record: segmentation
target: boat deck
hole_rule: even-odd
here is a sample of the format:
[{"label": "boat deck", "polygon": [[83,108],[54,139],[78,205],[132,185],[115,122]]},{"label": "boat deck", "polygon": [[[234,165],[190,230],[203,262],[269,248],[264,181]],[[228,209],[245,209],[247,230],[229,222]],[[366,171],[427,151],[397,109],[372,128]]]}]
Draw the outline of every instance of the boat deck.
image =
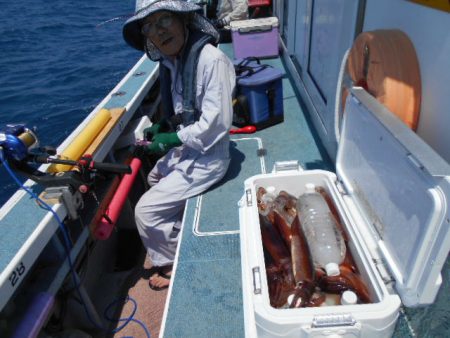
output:
[{"label": "boat deck", "polygon": [[[284,122],[249,135],[237,135],[232,138],[231,153],[232,159],[229,171],[221,183],[200,196],[190,199],[187,204],[176,264],[161,333],[165,337],[244,337],[244,327],[239,232],[239,223],[237,204],[244,193],[244,180],[250,176],[271,171],[275,161],[297,160],[304,169],[321,169],[334,171],[334,167],[323,148],[306,114],[298,94],[294,90],[291,79],[286,75],[283,79],[283,92]],[[412,337],[420,334],[423,330],[422,324],[425,319],[447,331],[445,322],[448,317],[448,277],[449,266],[448,262],[443,272],[444,284],[435,304],[427,308],[401,310],[394,337]],[[286,68],[280,58],[263,60],[263,62],[282,69]],[[221,47],[231,58],[233,53],[230,45],[225,45]]]},{"label": "boat deck", "polygon": [[[243,197],[245,179],[256,174],[270,172],[275,162],[296,160],[305,169],[321,169],[334,171],[334,166],[321,144],[298,93],[294,89],[294,82],[280,58],[263,60],[263,62],[284,70],[283,89],[284,122],[249,135],[236,135],[232,137],[231,148],[232,159],[228,173],[221,182],[203,194],[188,201],[170,289],[161,293],[158,299],[162,302],[167,292],[167,300],[160,335],[166,337],[244,337],[244,321],[238,212],[237,203]],[[56,294],[69,269],[61,244],[54,234],[58,232],[58,226],[50,214],[36,206],[35,201],[19,191],[4,207],[9,213],[1,215],[0,228],[2,235],[0,243],[0,263],[2,270],[0,281],[0,300],[4,306],[20,285],[37,258],[45,255],[44,248],[50,241],[59,252],[57,268],[40,276],[46,280],[40,282],[50,294]],[[425,308],[413,309],[402,308],[394,337],[430,336],[430,332],[435,336],[449,336],[450,263],[448,259],[442,272],[443,283],[435,303]],[[109,108],[126,107],[126,113],[119,122],[119,127],[110,134],[98,156],[102,160],[132,116],[157,76],[155,63],[144,58],[123,82],[118,85],[113,93],[122,93],[107,97],[99,106]],[[89,235],[88,226],[76,235],[72,254],[75,258],[82,249]],[[145,322],[150,310],[145,299],[138,299],[139,306],[143,309],[136,318]],[[139,277],[133,276],[146,289],[147,278],[147,265]],[[11,284],[14,271],[23,273],[15,286]],[[221,47],[229,56],[233,56],[231,43]],[[58,215],[64,215],[63,208],[57,208]],[[110,292],[105,288],[105,293],[118,294],[116,289]],[[152,335],[159,330],[149,327]],[[24,274],[21,267],[22,262],[27,269]],[[39,193],[41,189],[34,185],[35,192]],[[146,87],[136,96],[136,90]],[[83,123],[77,130],[83,129]],[[68,138],[66,144],[72,140]]]},{"label": "boat deck", "polygon": [[[297,160],[305,168],[332,169],[332,165],[325,152],[320,146],[307,120],[289,79],[285,75],[283,83],[284,122],[249,135],[236,135],[232,137],[230,169],[221,183],[203,194],[188,201],[185,216],[172,288],[169,298],[168,309],[163,333],[165,337],[243,337],[244,331],[239,231],[239,221],[237,204],[244,192],[244,180],[250,176],[271,171],[275,161]],[[263,62],[282,70],[282,59],[268,59]],[[231,56],[233,51],[230,45],[223,45],[222,49]]]},{"label": "boat deck", "polygon": [[[70,270],[61,232],[61,227],[53,215],[39,206],[35,199],[29,196],[23,189],[19,189],[0,210],[0,320],[8,319],[10,324],[0,327],[0,336],[21,321],[23,316],[32,308],[36,294],[45,294],[50,299],[56,295],[62,286]],[[83,129],[102,107],[109,109],[121,108],[125,111],[116,121],[118,127],[108,133],[96,150],[94,157],[96,161],[101,161],[105,158],[138,107],[146,94],[154,83],[158,75],[157,64],[143,57],[120,83],[116,87],[69,136],[58,149],[64,149]],[[71,256],[72,261],[76,260],[86,248],[90,235],[90,228],[84,224],[78,219],[67,226],[72,241]],[[55,213],[62,221],[68,213],[62,204],[56,204],[52,206]],[[43,191],[43,187],[29,180],[25,184],[34,194],[38,195]],[[95,209],[87,207],[85,218],[90,220]],[[115,243],[114,235],[111,240],[106,242]],[[38,321],[42,325],[45,315]],[[86,205],[91,205],[87,200]],[[27,330],[32,327],[28,325]]]}]

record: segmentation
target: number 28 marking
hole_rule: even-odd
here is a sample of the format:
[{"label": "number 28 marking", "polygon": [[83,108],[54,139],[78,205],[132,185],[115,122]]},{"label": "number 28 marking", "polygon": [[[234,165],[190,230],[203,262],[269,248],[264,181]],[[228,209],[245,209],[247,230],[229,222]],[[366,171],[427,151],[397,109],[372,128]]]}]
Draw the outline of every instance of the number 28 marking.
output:
[{"label": "number 28 marking", "polygon": [[11,274],[9,278],[9,280],[11,284],[12,287],[14,287],[20,279],[26,270],[26,268],[22,261],[20,262],[15,269]]}]

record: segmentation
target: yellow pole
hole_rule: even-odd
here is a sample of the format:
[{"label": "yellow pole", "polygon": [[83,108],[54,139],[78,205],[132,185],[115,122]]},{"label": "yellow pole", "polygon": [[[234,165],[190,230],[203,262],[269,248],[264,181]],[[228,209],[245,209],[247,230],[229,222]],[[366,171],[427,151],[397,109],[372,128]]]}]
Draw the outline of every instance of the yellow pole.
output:
[{"label": "yellow pole", "polygon": [[[101,109],[96,115],[85,127],[75,139],[66,147],[60,155],[61,159],[78,160],[103,128],[108,122],[111,118],[111,112],[107,109]],[[57,172],[70,170],[72,166],[68,165],[54,164],[49,167],[47,171],[52,173]]]}]

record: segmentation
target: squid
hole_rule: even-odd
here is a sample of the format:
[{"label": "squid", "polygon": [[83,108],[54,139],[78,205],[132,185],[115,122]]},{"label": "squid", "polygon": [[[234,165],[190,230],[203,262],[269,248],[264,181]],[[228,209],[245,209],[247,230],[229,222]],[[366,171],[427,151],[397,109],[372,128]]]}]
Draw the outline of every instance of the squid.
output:
[{"label": "squid", "polygon": [[279,195],[275,198],[274,203],[274,208],[286,221],[290,225],[293,221],[297,214],[296,204],[297,200],[296,198],[285,191],[280,191]]},{"label": "squid", "polygon": [[293,293],[294,287],[294,283],[288,283],[284,277],[285,272],[279,267],[275,265],[270,255],[265,255],[266,265],[267,280],[268,284],[269,294],[270,303],[272,307],[277,308],[283,307],[287,302],[289,295]]},{"label": "squid", "polygon": [[362,279],[359,273],[351,252],[348,248],[349,237],[342,224],[340,217],[334,204],[330,197],[322,187],[319,187],[315,190],[320,193],[326,201],[331,211],[332,216],[336,219],[338,228],[342,235],[347,248],[344,260],[340,265],[340,274],[336,276],[327,276],[322,269],[316,269],[316,278],[317,284],[322,291],[336,294],[340,294],[346,290],[350,290],[356,293],[361,303],[370,303],[371,301],[370,294],[366,285]]},{"label": "squid", "polygon": [[295,218],[291,226],[292,237],[291,244],[291,251],[293,271],[295,282],[295,290],[293,299],[290,305],[291,308],[298,307],[304,307],[309,305],[315,290],[315,276],[314,269],[309,250],[309,248],[298,217]]},{"label": "squid", "polygon": [[336,294],[340,294],[345,291],[348,290],[355,292],[358,297],[358,300],[362,303],[370,303],[371,301],[370,293],[365,283],[361,278],[360,274],[354,272],[352,269],[345,265],[340,265],[340,275],[334,276],[327,276],[323,271],[319,272],[320,276],[318,276],[317,281],[318,285],[322,291]]},{"label": "squid", "polygon": [[287,247],[290,248],[291,246],[292,234],[291,230],[291,226],[288,222],[277,210],[273,210],[270,218],[273,218],[273,223],[275,227],[276,227],[282,238]]},{"label": "squid", "polygon": [[[264,216],[265,216],[269,215],[272,209],[272,206],[267,204],[263,201],[263,197],[267,192],[265,188],[261,187],[259,187],[256,192],[257,198],[258,213]],[[271,220],[269,221],[273,222],[273,214]]]},{"label": "squid", "polygon": [[277,230],[267,216],[260,215],[259,216],[262,239],[263,245],[267,252],[271,257],[274,263],[277,268],[281,269],[285,281],[289,286],[289,284],[294,285],[294,277],[292,267],[292,262],[290,253],[288,249]]}]

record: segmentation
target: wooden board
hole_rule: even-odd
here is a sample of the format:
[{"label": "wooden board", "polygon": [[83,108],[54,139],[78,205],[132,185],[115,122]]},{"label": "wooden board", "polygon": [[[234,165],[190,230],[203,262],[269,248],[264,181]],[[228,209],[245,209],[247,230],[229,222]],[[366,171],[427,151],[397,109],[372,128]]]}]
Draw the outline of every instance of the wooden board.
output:
[{"label": "wooden board", "polygon": [[118,108],[113,108],[109,109],[111,116],[111,118],[86,150],[84,154],[95,154],[95,152],[116,124],[117,122],[124,113],[126,109],[122,107]]}]

